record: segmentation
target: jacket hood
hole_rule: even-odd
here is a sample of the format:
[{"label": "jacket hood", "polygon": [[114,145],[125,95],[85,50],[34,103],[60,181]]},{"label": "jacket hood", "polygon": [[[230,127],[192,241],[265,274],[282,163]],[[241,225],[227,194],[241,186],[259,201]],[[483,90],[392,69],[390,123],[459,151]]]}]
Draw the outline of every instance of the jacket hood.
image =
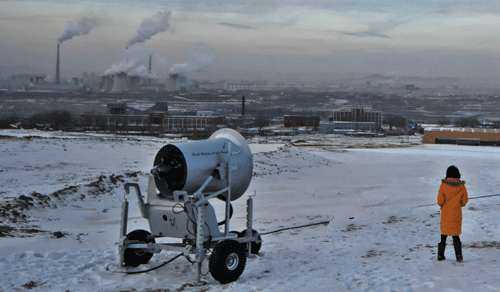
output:
[{"label": "jacket hood", "polygon": [[443,183],[453,186],[457,186],[464,185],[465,183],[465,181],[463,181],[456,179],[442,179],[442,183]]}]

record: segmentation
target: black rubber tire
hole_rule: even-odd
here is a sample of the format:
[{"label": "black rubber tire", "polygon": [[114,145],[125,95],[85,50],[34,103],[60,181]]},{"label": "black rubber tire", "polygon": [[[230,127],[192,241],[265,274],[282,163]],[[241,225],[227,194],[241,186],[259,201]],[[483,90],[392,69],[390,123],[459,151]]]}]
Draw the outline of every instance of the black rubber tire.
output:
[{"label": "black rubber tire", "polygon": [[[251,254],[258,254],[262,246],[262,240],[260,235],[256,230],[252,229],[252,236],[258,235],[257,236],[259,242],[251,242]],[[241,237],[245,237],[247,233],[247,228],[240,233],[241,235]]]},{"label": "black rubber tire", "polygon": [[[129,266],[136,267],[142,264],[147,264],[153,255],[153,253],[147,252],[141,249],[137,249],[127,248],[124,252],[124,265]],[[149,237],[151,233],[145,230],[136,230],[127,234],[127,240],[131,243],[155,243],[155,238]]]},{"label": "black rubber tire", "polygon": [[232,240],[225,240],[215,246],[209,259],[209,270],[214,279],[218,281],[222,284],[230,283],[238,279],[241,274],[242,274],[245,267],[247,258],[244,245]]},{"label": "black rubber tire", "polygon": [[231,231],[229,231],[229,233],[236,234],[238,237],[239,239],[241,237],[241,233],[237,231],[233,230]]}]

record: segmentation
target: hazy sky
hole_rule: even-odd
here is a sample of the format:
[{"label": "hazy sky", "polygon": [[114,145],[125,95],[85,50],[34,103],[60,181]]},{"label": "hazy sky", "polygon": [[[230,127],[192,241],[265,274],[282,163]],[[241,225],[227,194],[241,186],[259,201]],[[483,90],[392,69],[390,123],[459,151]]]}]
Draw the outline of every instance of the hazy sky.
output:
[{"label": "hazy sky", "polygon": [[76,31],[81,34],[61,41],[61,77],[81,76],[82,72],[101,74],[128,58],[125,54],[126,45],[138,40],[137,32],[151,34],[149,39],[135,44],[139,51],[154,54],[154,71],[160,76],[164,75],[173,67],[201,71],[207,76],[213,74],[230,79],[241,72],[292,73],[375,73],[402,76],[414,75],[477,78],[500,78],[500,1],[397,0],[301,0],[281,1],[259,0],[171,0],[31,1],[0,1],[0,69],[4,78],[9,70],[30,66],[54,78],[57,42],[69,36],[62,33]]}]

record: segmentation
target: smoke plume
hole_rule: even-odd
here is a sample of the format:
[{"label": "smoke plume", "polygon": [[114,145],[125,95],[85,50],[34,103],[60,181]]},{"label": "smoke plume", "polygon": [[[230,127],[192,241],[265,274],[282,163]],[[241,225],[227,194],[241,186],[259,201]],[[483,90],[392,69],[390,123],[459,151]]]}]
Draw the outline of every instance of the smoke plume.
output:
[{"label": "smoke plume", "polygon": [[112,66],[103,73],[106,75],[111,75],[119,73],[125,73],[130,77],[153,78],[158,78],[158,75],[154,73],[149,74],[149,61],[150,55],[152,58],[153,70],[159,72],[165,72],[167,67],[166,61],[160,56],[149,49],[137,46],[130,46],[125,52],[123,59],[117,64],[112,64]]},{"label": "smoke plume", "polygon": [[153,18],[145,19],[141,24],[141,25],[137,31],[131,38],[127,43],[127,47],[139,42],[144,42],[160,32],[166,32],[170,27],[170,23],[171,11],[163,11],[165,12],[160,12]]},{"label": "smoke plume", "polygon": [[184,76],[188,76],[190,73],[199,71],[209,66],[215,57],[214,53],[212,48],[206,47],[202,44],[198,42],[191,50],[189,54],[191,60],[188,62],[180,64],[176,64],[171,67],[169,74],[176,74]]},{"label": "smoke plume", "polygon": [[84,18],[79,19],[77,23],[76,24],[72,23],[70,23],[61,36],[58,38],[58,42],[61,43],[67,40],[71,39],[75,36],[85,35],[89,33],[92,29],[100,25],[100,19],[97,17],[82,17]]}]

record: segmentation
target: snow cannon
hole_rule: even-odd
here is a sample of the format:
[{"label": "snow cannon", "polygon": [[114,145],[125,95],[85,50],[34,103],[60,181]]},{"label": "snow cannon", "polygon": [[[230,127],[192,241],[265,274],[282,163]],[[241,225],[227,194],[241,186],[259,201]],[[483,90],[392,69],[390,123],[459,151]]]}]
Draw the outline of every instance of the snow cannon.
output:
[{"label": "snow cannon", "polygon": [[[259,252],[262,242],[260,234],[252,228],[253,214],[253,197],[249,196],[247,200],[246,229],[239,232],[230,229],[230,223],[233,213],[232,202],[244,195],[250,183],[253,173],[253,157],[246,140],[237,131],[230,129],[220,129],[212,134],[207,140],[168,144],[160,149],[155,157],[148,184],[146,202],[144,200],[138,183],[129,182],[125,183],[125,197],[122,207],[122,217],[120,229],[119,249],[120,255],[119,260],[120,267],[127,269],[148,263],[154,254],[163,251],[177,251],[182,252],[175,257],[183,256],[189,261],[198,265],[197,283],[201,284],[202,264],[205,259],[209,260],[209,270],[214,279],[224,284],[236,281],[243,272],[248,257]],[[130,193],[130,188],[135,189],[141,214],[149,223],[149,231],[141,229],[127,233],[129,203],[126,196]],[[225,202],[224,220],[218,222],[215,210],[209,200],[216,198]]]},{"label": "snow cannon", "polygon": [[[156,186],[162,196],[168,198],[173,198],[174,191],[184,191],[191,193],[199,189],[216,168],[219,172],[219,167],[227,164],[229,160],[229,146],[232,152],[231,158],[232,162],[232,169],[228,176],[225,176],[225,171],[216,173],[218,179],[212,181],[203,189],[208,192],[220,190],[228,184],[229,176],[231,176],[231,201],[238,199],[245,193],[251,180],[253,172],[253,165],[252,154],[246,140],[237,131],[225,128],[213,133],[208,140],[173,144],[168,144],[160,149],[155,158],[153,172]],[[226,194],[222,194],[219,198],[225,198]]]}]

